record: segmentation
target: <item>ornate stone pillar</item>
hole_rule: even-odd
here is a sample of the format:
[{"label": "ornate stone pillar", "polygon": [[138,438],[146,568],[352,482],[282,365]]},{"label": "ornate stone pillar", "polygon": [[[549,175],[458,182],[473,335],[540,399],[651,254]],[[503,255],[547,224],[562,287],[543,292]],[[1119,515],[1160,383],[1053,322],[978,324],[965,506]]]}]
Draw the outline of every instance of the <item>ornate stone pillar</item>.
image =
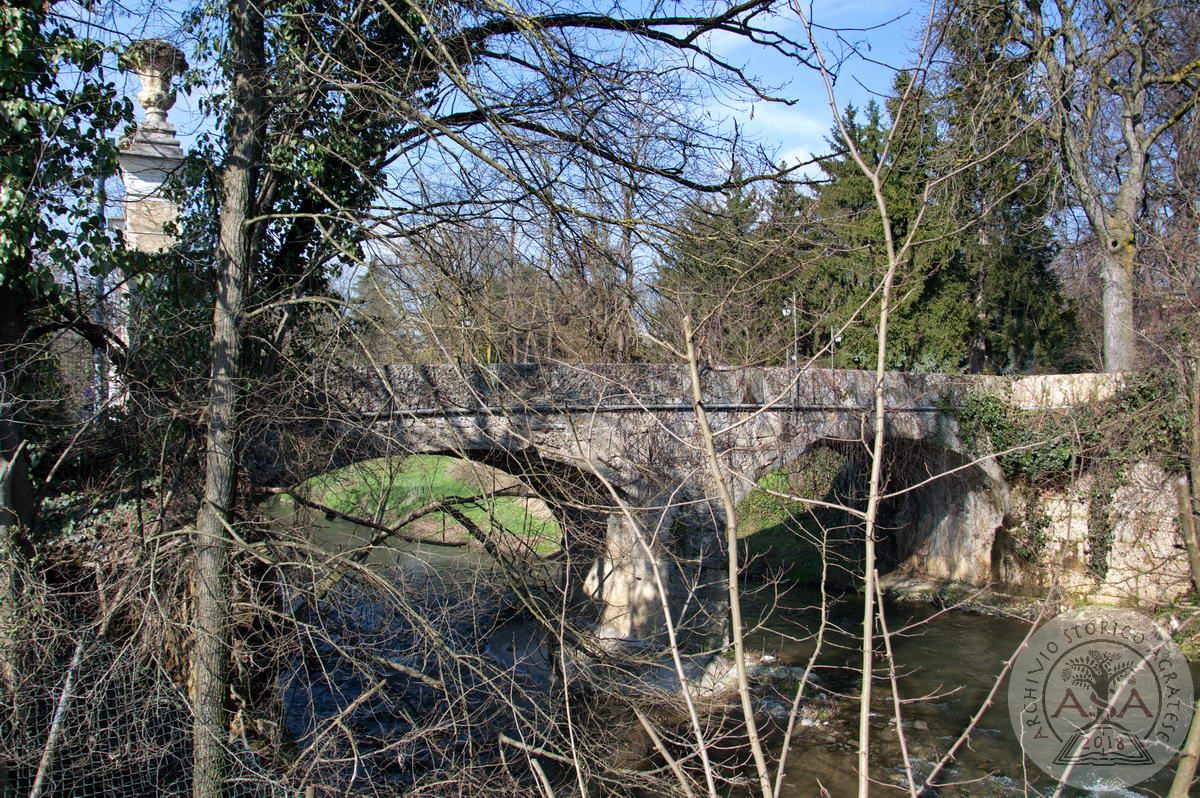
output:
[{"label": "ornate stone pillar", "polygon": [[178,208],[165,194],[166,181],[182,164],[184,153],[175,135],[175,127],[167,120],[167,112],[175,103],[175,92],[171,84],[173,77],[183,74],[187,67],[185,57],[174,45],[159,39],[148,39],[133,43],[124,53],[123,67],[140,78],[141,89],[136,98],[144,113],[144,121],[138,124],[132,135],[120,142],[119,161],[125,189],[122,226],[129,247],[146,252],[160,252],[172,246],[175,239],[163,229],[177,219]]},{"label": "ornate stone pillar", "polygon": [[[184,153],[166,114],[176,101],[171,79],[188,68],[183,54],[170,43],[155,38],[132,43],[121,59],[122,68],[140,77],[141,89],[136,98],[144,113],[144,121],[137,125],[133,133],[118,143],[118,160],[125,191],[116,214],[108,219],[110,226],[122,230],[128,247],[147,253],[163,252],[175,243],[174,236],[165,229],[178,218],[178,207],[165,193],[168,178],[182,165]],[[131,333],[136,327],[130,318],[134,311],[127,280],[120,280],[110,292],[105,275],[99,274],[94,287],[98,299],[94,314],[96,322],[111,329],[121,339],[132,346]],[[120,376],[103,354],[96,355],[95,408],[119,407],[125,403],[126,392]]]}]

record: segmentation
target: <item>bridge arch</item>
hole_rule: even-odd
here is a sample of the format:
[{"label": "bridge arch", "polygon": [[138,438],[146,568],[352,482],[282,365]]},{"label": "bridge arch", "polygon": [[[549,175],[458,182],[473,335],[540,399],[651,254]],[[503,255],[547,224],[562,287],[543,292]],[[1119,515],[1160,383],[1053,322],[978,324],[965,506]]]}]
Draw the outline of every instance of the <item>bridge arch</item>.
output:
[{"label": "bridge arch", "polygon": [[[926,439],[892,435],[885,440],[881,502],[875,531],[878,572],[984,585],[992,579],[992,547],[1004,524],[1008,487],[992,463],[976,463],[941,438]],[[770,545],[788,532],[800,536],[795,546],[779,545],[781,551],[815,557],[823,545],[834,582],[857,583],[862,575],[863,528],[861,518],[826,506],[835,504],[865,511],[871,465],[868,445],[848,437],[818,437],[764,463],[757,474],[791,493],[823,503],[798,512],[797,520],[787,531],[773,527],[763,544],[748,544],[748,551],[767,557],[763,567],[770,568]],[[802,579],[812,578],[821,571],[802,563],[772,563]]]},{"label": "bridge arch", "polygon": [[[315,475],[377,458],[401,458],[413,455],[439,455],[482,464],[511,475],[547,504],[558,521],[564,535],[558,558],[562,566],[560,585],[579,623],[595,625],[599,637],[620,640],[653,639],[663,628],[662,596],[652,586],[654,570],[665,584],[675,580],[667,538],[673,530],[666,516],[669,508],[655,507],[642,471],[605,452],[584,444],[564,453],[561,440],[578,438],[553,428],[554,442],[541,445],[537,421],[518,416],[473,418],[469,419],[401,417],[385,425],[330,424],[292,440],[277,433],[268,452],[275,459],[256,478],[294,486]],[[647,543],[653,554],[646,556]]]}]

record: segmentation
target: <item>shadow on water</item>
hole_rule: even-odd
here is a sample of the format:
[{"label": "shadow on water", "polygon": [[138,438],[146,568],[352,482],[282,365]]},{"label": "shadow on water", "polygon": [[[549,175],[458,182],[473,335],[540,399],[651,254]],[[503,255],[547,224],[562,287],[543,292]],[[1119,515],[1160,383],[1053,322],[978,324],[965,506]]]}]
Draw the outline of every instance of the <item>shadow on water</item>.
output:
[{"label": "shadow on water", "polygon": [[[478,729],[492,736],[516,714],[506,703],[542,704],[550,654],[544,639],[504,591],[494,562],[477,547],[448,548],[407,544],[377,552],[372,564],[412,591],[405,613],[385,608],[369,597],[346,593],[319,626],[342,631],[297,662],[287,678],[287,720],[303,747],[323,720],[350,711],[346,723],[366,738],[385,740],[405,735],[406,716],[437,710],[438,695],[413,674],[433,672],[430,646],[420,638],[431,631],[422,619],[437,619],[435,630],[477,670],[461,670],[463,700],[477,703]],[[893,640],[903,705],[903,724],[914,774],[922,778],[956,738],[985,699],[1007,659],[1011,657],[1027,631],[1026,621],[953,611],[938,614],[928,605],[889,603],[886,608],[889,628],[896,631],[924,619],[926,623]],[[852,592],[832,601],[830,630],[816,672],[818,689],[834,697],[840,709],[826,720],[799,728],[793,741],[783,784],[782,798],[855,795],[859,639],[862,605]],[[1032,764],[1025,766],[1008,715],[1006,689],[1002,688],[954,765],[944,775],[940,795],[994,798],[1052,794],[1055,784]],[[747,650],[783,666],[804,666],[813,652],[819,595],[795,588],[776,601],[764,590],[747,596],[746,615],[763,621],[747,640]],[[904,773],[885,670],[880,670],[872,713],[872,775],[881,783],[871,793],[903,795]],[[438,757],[459,749],[459,742],[422,737],[408,748],[394,748],[376,764],[376,776],[403,783],[412,767],[439,768]],[[325,520],[314,525],[313,538],[331,553],[353,546],[364,533],[349,523]],[[1173,765],[1133,789],[1089,792],[1067,789],[1063,795],[1160,796],[1169,790]],[[389,652],[378,668],[346,667],[338,651]],[[486,682],[501,672],[516,678],[516,686],[499,701]],[[387,693],[401,700],[360,700],[376,679],[388,680]],[[1200,681],[1200,669],[1193,665],[1193,678]]]}]

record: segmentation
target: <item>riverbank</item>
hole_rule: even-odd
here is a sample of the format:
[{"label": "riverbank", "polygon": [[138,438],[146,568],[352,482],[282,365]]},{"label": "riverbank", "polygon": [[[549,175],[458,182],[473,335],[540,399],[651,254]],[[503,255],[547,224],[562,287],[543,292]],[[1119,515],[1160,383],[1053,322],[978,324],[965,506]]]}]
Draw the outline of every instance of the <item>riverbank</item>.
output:
[{"label": "riverbank", "polygon": [[[1024,761],[1009,712],[1005,688],[989,698],[1006,662],[1019,649],[1030,623],[1015,612],[1027,598],[1014,597],[1004,610],[980,600],[964,605],[961,595],[944,590],[915,601],[886,596],[883,611],[887,620],[901,710],[898,722],[889,679],[889,660],[881,655],[876,660],[878,680],[871,707],[872,777],[899,786],[907,780],[898,729],[904,733],[909,765],[919,784],[989,699],[970,740],[940,779],[949,784],[938,792],[943,796],[1002,798],[1051,794],[1055,787],[1051,779]],[[821,714],[798,727],[785,770],[782,798],[805,798],[818,794],[850,795],[856,792],[855,776],[862,604],[854,593],[830,599],[824,643],[812,669],[816,679],[805,693],[820,701]],[[751,603],[746,612],[765,621],[747,640],[753,670],[768,678],[772,671],[760,672],[764,660],[775,673],[800,674],[813,658],[821,614],[819,594],[798,589],[776,601]],[[1164,795],[1174,774],[1170,765],[1148,781],[1120,794],[1128,797]],[[1095,796],[1095,792],[1067,789],[1065,796]],[[770,718],[770,702],[758,702],[763,718]],[[1200,679],[1200,664],[1192,662],[1193,680]],[[959,604],[943,602],[952,595]]]},{"label": "riverbank", "polygon": [[[309,479],[294,490],[302,502],[282,493],[261,505],[266,514],[277,521],[291,520],[302,525],[311,521],[314,512],[344,519],[362,519],[384,527],[396,525],[408,515],[432,503],[460,499],[475,499],[455,505],[464,517],[484,533],[495,536],[502,548],[530,548],[540,556],[559,550],[562,533],[557,519],[543,500],[526,492],[517,478],[489,466],[452,457],[436,455],[415,455],[402,458],[381,458],[362,462]],[[422,515],[404,526],[404,536],[433,545],[462,546],[475,542],[470,531],[448,512],[435,510]],[[511,493],[520,495],[494,495],[498,493]]]},{"label": "riverbank", "polygon": [[[969,585],[895,575],[887,575],[881,579],[881,587],[886,597],[892,601],[968,613],[1001,617],[1014,617],[1031,622],[1044,613],[1048,618],[1075,608],[1095,605],[1069,596],[1051,599],[1045,596],[1020,595]],[[1200,606],[1172,604],[1155,607],[1140,607],[1136,609],[1153,618],[1164,630],[1168,630],[1189,661],[1200,663]]]}]

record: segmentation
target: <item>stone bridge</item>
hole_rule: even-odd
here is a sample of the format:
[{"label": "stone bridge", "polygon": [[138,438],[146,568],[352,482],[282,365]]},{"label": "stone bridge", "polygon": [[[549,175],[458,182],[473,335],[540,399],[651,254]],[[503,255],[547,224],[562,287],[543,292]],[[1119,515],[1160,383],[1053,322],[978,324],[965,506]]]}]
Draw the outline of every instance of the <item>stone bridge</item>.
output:
[{"label": "stone bridge", "polygon": [[[515,474],[546,499],[564,521],[564,550],[577,561],[576,578],[600,605],[600,630],[615,638],[647,638],[663,630],[667,611],[678,614],[701,589],[705,567],[724,562],[723,521],[714,480],[706,465],[686,367],[670,365],[407,365],[341,370],[316,381],[299,401],[301,418],[259,429],[248,466],[256,482],[291,483],[362,459],[418,453],[449,454],[488,463]],[[985,584],[994,578],[994,543],[1008,511],[1008,487],[994,461],[973,462],[961,443],[952,409],[968,391],[991,391],[1025,407],[1065,407],[1109,395],[1118,383],[1110,375],[1057,375],[1015,378],[889,373],[884,378],[888,449],[906,464],[885,474],[890,492],[905,488],[905,528],[893,531],[893,551],[907,569],[933,578]],[[702,396],[730,493],[739,502],[765,473],[785,466],[818,445],[863,450],[871,438],[875,375],[865,371],[773,368],[703,369]]]}]

